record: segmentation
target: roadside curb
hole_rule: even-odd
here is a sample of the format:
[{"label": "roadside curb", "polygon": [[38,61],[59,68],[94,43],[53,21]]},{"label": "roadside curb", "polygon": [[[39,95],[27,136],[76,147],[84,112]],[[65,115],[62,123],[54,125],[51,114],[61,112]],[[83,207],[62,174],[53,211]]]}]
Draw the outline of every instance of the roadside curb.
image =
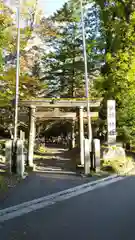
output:
[{"label": "roadside curb", "polygon": [[82,175],[77,173],[77,172],[70,171],[66,171],[62,169],[58,168],[60,169],[50,168],[52,167],[48,168],[43,168],[45,169],[41,168],[35,168],[33,172],[46,173],[55,174],[68,175],[72,175],[76,176],[77,175]]},{"label": "roadside curb", "polygon": [[[46,167],[42,168],[43,167],[36,167],[36,165],[33,171],[33,172],[38,173],[56,174],[65,175],[79,176],[84,177],[91,177],[91,178],[96,175],[92,175],[91,172],[89,176],[85,176],[85,174],[80,172],[68,171],[66,171],[61,168]],[[131,172],[134,170],[135,170],[135,167],[134,167],[130,169],[129,170],[122,173],[115,173],[117,174],[109,173],[108,171],[108,175],[111,176],[126,176]],[[99,177],[104,178],[105,178],[105,175],[104,174]]]}]

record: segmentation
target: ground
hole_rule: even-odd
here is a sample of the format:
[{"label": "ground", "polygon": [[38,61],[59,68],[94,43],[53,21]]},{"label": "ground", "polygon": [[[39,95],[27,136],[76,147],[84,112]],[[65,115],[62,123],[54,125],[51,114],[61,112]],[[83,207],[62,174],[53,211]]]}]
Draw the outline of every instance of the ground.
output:
[{"label": "ground", "polygon": [[[78,161],[79,157],[79,150],[80,149],[76,148],[72,150],[69,150],[65,148],[59,148],[56,144],[56,146],[52,145],[45,148],[45,152],[43,153],[35,153],[34,157],[35,171],[38,174],[43,173],[47,175],[48,174],[54,174],[59,175],[63,174],[69,176],[77,176],[84,177],[84,172],[82,168],[76,168],[76,165],[80,162]],[[1,199],[5,198],[8,194],[20,181],[21,180],[17,177],[8,173],[9,172],[5,163],[1,160],[0,161],[0,199]],[[100,172],[94,173],[90,176],[90,178],[95,179],[104,177],[108,176],[108,173],[103,171],[98,171]],[[132,152],[132,156],[133,158],[133,154]],[[31,174],[30,171],[29,174]]]},{"label": "ground", "polygon": [[[72,150],[69,150],[65,148],[59,148],[53,145],[46,148],[46,152],[45,153],[35,154],[34,158],[35,170],[36,174],[41,174],[43,173],[47,175],[45,176],[49,176],[46,174],[51,174],[59,176],[59,178],[64,178],[61,175],[77,177],[77,176],[81,178],[84,176],[83,173],[83,169],[77,169],[76,166],[76,161],[79,157],[79,152],[77,148]],[[0,182],[1,180],[0,189],[0,199],[1,199],[5,198],[8,194],[20,181],[16,176],[9,174],[9,172],[5,163],[4,162],[0,162]],[[99,173],[93,175],[96,175],[92,178],[95,179],[103,177],[108,176],[108,173],[101,172]],[[32,175],[31,171],[30,173],[29,171],[29,175]]]}]

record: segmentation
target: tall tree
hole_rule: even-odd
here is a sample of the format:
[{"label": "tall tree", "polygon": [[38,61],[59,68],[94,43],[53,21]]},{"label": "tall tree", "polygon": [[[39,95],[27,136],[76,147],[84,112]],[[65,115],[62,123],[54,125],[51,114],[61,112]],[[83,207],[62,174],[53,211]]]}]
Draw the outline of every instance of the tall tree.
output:
[{"label": "tall tree", "polygon": [[[53,48],[53,52],[49,55],[45,55],[44,60],[44,68],[46,69],[45,74],[45,79],[48,79],[51,88],[53,87],[60,96],[66,96],[71,97],[76,96],[81,97],[85,96],[84,68],[83,49],[82,34],[80,21],[74,15],[74,10],[69,4],[65,4],[62,9],[61,9],[54,15],[52,19],[56,21],[58,27],[58,33],[57,38],[53,38],[52,41]],[[94,72],[95,64],[93,64],[92,57],[93,59],[92,53],[95,57],[94,51],[96,51],[95,46],[94,38],[95,30],[93,25],[93,29],[90,28],[89,23],[91,24],[91,20],[89,20],[88,14],[90,14],[90,11],[88,11],[85,17],[87,30],[87,52],[89,53],[88,58],[88,70],[90,75],[92,76],[92,72]],[[94,12],[93,17],[94,17]],[[94,18],[93,21],[94,23]]]},{"label": "tall tree", "polygon": [[[100,115],[101,125],[103,129],[106,124],[106,104],[108,99],[115,99],[117,104],[117,124],[119,135],[123,135],[123,139],[129,132],[130,137],[135,134],[134,127],[134,121],[135,117],[134,110],[135,103],[134,96],[135,83],[134,79],[135,69],[134,65],[135,53],[134,43],[135,41],[135,2],[128,0],[86,0],[83,4],[89,8],[93,5],[96,7],[98,15],[98,31],[94,37],[94,39],[96,42],[96,57],[100,53],[99,63],[100,69],[100,74],[97,78],[94,85],[95,90],[94,94],[98,94],[103,97],[103,101],[101,107]],[[74,12],[77,18],[80,13],[80,0],[71,0],[70,3],[74,8]],[[87,44],[88,47],[88,41]]]},{"label": "tall tree", "polygon": [[[1,72],[0,77],[0,114],[1,112],[0,124],[8,128],[9,123],[13,122],[13,107],[11,103],[15,96],[15,87],[16,71],[15,67],[16,63],[16,46],[17,34],[15,22],[15,12],[11,8],[6,6],[4,3],[0,3],[0,12],[1,10],[0,19],[0,54],[2,61],[0,61]],[[34,26],[35,22],[35,17],[30,17],[31,21],[27,21],[27,25],[22,26],[20,30],[21,31],[20,46],[20,66],[21,64],[20,70],[19,95],[20,99],[30,99],[39,96],[42,89],[46,88],[46,86],[40,82],[38,76],[29,76],[26,70],[26,51],[25,47],[27,46],[28,42],[31,37],[34,30],[36,29],[37,25]],[[27,13],[27,16],[23,13],[22,16],[25,23],[27,18],[29,19],[30,14]],[[31,60],[27,58],[27,64]],[[35,14],[34,9],[32,15]],[[26,12],[23,10],[24,13]],[[27,8],[28,10],[28,5]],[[29,8],[30,10],[30,5]]]},{"label": "tall tree", "polygon": [[135,4],[131,1],[123,1],[119,0],[111,1],[96,1],[97,5],[98,3],[100,14],[100,33],[104,43],[104,63],[101,69],[101,76],[98,80],[96,86],[102,94],[104,100],[102,109],[101,113],[102,119],[106,119],[106,103],[107,99],[115,99],[117,104],[117,123],[119,134],[125,134],[125,128],[127,132],[132,134],[130,135],[135,135],[134,128],[134,122],[133,120],[135,116],[134,112],[134,108],[135,102],[133,97],[134,95],[135,84],[134,79],[135,70],[134,66],[135,50],[134,46],[135,36],[135,31],[134,33],[135,25]]},{"label": "tall tree", "polygon": [[9,31],[13,24],[13,20],[12,15],[13,13],[11,9],[4,4],[5,3],[0,2],[0,71],[2,71],[4,66],[4,62],[3,55],[4,55],[6,51],[10,50],[11,42],[11,32]]}]

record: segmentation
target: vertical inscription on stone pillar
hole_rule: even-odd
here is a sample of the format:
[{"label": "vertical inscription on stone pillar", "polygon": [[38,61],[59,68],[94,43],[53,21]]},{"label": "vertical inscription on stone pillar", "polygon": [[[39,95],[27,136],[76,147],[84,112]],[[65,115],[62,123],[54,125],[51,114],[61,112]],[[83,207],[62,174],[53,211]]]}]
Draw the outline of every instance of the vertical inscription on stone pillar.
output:
[{"label": "vertical inscription on stone pillar", "polygon": [[108,100],[107,103],[107,117],[108,133],[108,144],[111,145],[115,145],[116,143],[116,109],[114,108],[116,108],[115,104],[116,106],[115,100]]}]

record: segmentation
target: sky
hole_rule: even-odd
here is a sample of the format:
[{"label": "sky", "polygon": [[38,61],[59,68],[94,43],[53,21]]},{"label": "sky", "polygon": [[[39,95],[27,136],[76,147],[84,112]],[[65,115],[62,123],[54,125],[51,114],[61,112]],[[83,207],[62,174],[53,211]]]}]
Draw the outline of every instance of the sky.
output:
[{"label": "sky", "polygon": [[[61,8],[66,1],[67,3],[67,0],[38,0],[39,6],[39,8],[41,8],[46,17],[47,17],[52,14],[57,10]],[[11,5],[12,2],[12,6],[15,1],[16,3],[16,0],[3,0],[6,2]],[[26,2],[30,0],[20,0],[22,1],[26,1]]]},{"label": "sky", "polygon": [[62,7],[65,2],[67,2],[67,0],[39,0],[39,5],[41,8],[43,12],[46,16],[46,17],[50,15],[54,12]]}]

